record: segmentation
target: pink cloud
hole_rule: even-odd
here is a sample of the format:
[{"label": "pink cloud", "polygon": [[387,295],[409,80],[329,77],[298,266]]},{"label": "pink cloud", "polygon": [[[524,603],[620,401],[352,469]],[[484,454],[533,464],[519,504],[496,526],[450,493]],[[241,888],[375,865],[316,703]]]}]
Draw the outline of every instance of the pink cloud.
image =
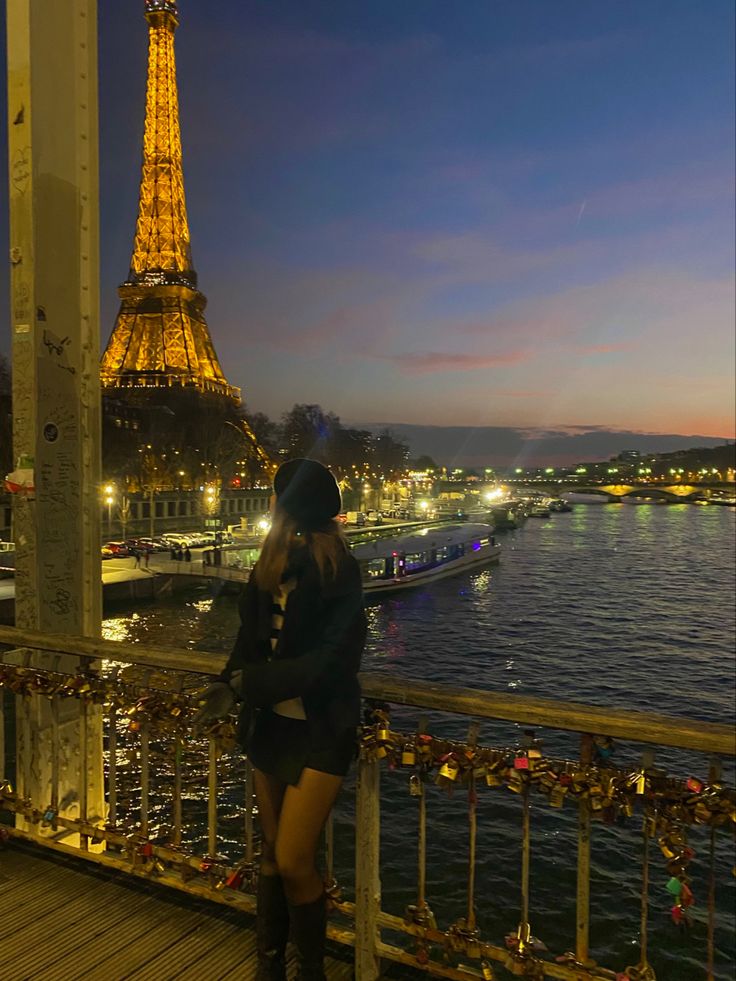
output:
[{"label": "pink cloud", "polygon": [[492,355],[465,353],[445,353],[439,352],[409,353],[385,356],[385,360],[389,361],[409,373],[420,374],[450,371],[469,371],[492,367],[505,366],[522,363],[533,358],[533,354],[525,349],[504,354]]}]

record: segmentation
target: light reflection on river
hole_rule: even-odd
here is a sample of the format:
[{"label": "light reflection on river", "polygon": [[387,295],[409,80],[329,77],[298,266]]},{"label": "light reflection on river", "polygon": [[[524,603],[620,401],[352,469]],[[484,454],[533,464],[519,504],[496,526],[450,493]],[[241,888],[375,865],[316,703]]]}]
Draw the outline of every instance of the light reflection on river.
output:
[{"label": "light reflection on river", "polygon": [[[577,505],[572,513],[527,522],[522,529],[499,537],[505,549],[500,564],[369,606],[369,640],[363,667],[410,679],[657,712],[725,723],[733,718],[735,625],[734,510],[673,506]],[[597,960],[621,968],[636,961],[639,833],[632,827],[594,827],[591,942]],[[574,947],[574,918],[576,830],[572,806],[557,811],[543,803],[533,809],[532,911],[532,930],[558,953]],[[515,794],[482,788],[479,801],[478,918],[483,935],[495,942],[517,925],[520,803]],[[213,598],[197,590],[106,618],[104,635],[117,640],[227,652],[238,627],[234,597]],[[657,848],[652,867],[651,960],[660,979],[684,981],[704,976],[706,881],[706,834],[694,829],[693,889],[697,900],[692,933],[682,935],[669,921],[665,869]],[[428,793],[429,839],[428,899],[443,926],[464,914],[467,802],[459,791],[450,798],[433,786]],[[382,877],[385,908],[399,914],[413,899],[416,801],[408,795],[407,775],[396,772],[383,778]],[[733,849],[725,832],[719,836],[719,979],[733,978],[734,910]],[[353,858],[353,781],[349,778],[335,825],[341,878],[349,891]],[[241,789],[233,781],[241,764],[233,757],[222,766],[226,787],[233,788],[223,814],[223,828],[239,838]],[[481,744],[514,744],[519,735],[516,727],[488,725],[481,730]],[[680,771],[704,773],[708,762],[664,752],[658,759]],[[192,786],[189,821],[202,833],[202,777]],[[436,733],[464,738],[468,722],[430,717]],[[576,747],[565,735],[544,733],[545,750],[573,755]],[[395,710],[394,727],[408,732],[417,726],[416,713]],[[615,762],[634,768],[638,760],[636,746],[619,747]]]}]

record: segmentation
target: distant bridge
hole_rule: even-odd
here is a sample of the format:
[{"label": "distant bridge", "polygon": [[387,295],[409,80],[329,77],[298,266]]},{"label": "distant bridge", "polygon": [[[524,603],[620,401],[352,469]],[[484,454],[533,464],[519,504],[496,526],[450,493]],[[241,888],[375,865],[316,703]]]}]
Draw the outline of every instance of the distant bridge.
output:
[{"label": "distant bridge", "polygon": [[519,489],[527,489],[532,492],[543,492],[555,497],[565,492],[575,492],[602,496],[617,500],[627,497],[647,497],[666,500],[681,500],[708,499],[721,496],[723,491],[730,491],[731,495],[736,494],[736,485],[732,482],[721,481],[715,482],[662,483],[640,482],[634,481],[610,483],[582,482],[566,480],[554,481],[533,481],[518,479],[510,479],[503,482]]}]

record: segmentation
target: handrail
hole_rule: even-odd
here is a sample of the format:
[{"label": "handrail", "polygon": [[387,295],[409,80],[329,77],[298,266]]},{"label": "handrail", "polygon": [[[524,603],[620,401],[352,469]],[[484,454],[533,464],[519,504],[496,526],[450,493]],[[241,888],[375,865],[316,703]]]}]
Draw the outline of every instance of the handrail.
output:
[{"label": "handrail", "polygon": [[[610,737],[736,757],[736,732],[732,726],[652,713],[590,706],[586,704],[464,688],[455,688],[405,680],[373,672],[362,672],[360,679],[364,697],[487,719],[501,720],[574,732],[604,734]],[[145,667],[164,668],[208,675],[218,674],[225,665],[226,655],[159,647],[147,647],[106,640],[45,633],[18,628],[0,626],[0,645],[34,648],[56,653],[124,661]]]},{"label": "handrail", "polygon": [[[614,976],[631,981],[654,981],[647,957],[651,844],[656,841],[663,854],[674,923],[687,925],[692,896],[688,865],[709,834],[707,964],[710,978],[716,950],[716,832],[736,814],[736,791],[722,783],[719,760],[711,758],[707,779],[677,777],[652,766],[652,752],[642,753],[640,762],[620,765],[607,759],[613,749],[604,735],[733,756],[734,733],[726,726],[640,713],[611,712],[586,705],[418,683],[366,672],[362,677],[364,694],[378,701],[362,729],[355,798],[356,843],[354,901],[343,899],[333,872],[333,832],[326,833],[327,887],[333,907],[350,924],[329,923],[328,936],[354,947],[356,978],[378,981],[381,958],[413,966],[428,975],[466,981],[494,977],[494,962],[516,975],[565,981],[613,981],[614,972],[591,961],[590,932],[591,841],[594,827],[634,820],[634,854],[640,861],[639,963]],[[257,875],[251,764],[218,762],[234,742],[233,719],[214,722],[205,733],[190,730],[197,697],[182,690],[181,672],[210,675],[225,661],[222,655],[162,648],[142,652],[137,645],[0,627],[0,685],[16,695],[18,747],[17,791],[0,775],[0,810],[15,815],[18,826],[7,833],[137,875],[252,912]],[[574,950],[544,956],[530,924],[535,915],[530,875],[538,806],[562,807],[565,798],[578,817],[577,888],[575,897]],[[476,913],[478,879],[477,835],[503,812],[477,807],[479,786],[499,802],[508,791],[521,795],[521,824],[519,927],[498,943],[482,935]],[[467,793],[467,914],[449,925],[441,926],[429,907],[427,817],[453,788]],[[409,795],[416,800],[417,900],[400,915],[384,909],[381,899],[381,776],[381,769],[409,780]],[[541,742],[528,732],[515,747],[478,745],[475,722],[464,744],[433,734],[435,721],[415,731],[393,732],[384,701],[436,710],[439,716],[460,715],[581,732],[579,752],[570,760],[544,755]],[[244,796],[244,840],[238,835],[234,860],[223,849],[218,802],[227,780],[228,811]],[[206,807],[192,836],[192,822],[182,820],[185,784],[194,777]],[[105,659],[172,671],[164,677],[152,670],[89,672],[90,661]],[[79,750],[61,767],[62,727],[79,726]],[[95,759],[105,745],[107,765],[101,795],[94,788]],[[67,811],[65,788],[78,788],[79,814]],[[32,723],[30,712],[38,702],[49,705],[43,726]],[[31,766],[42,759],[51,783],[31,779]],[[382,930],[404,935],[399,947],[383,940]],[[78,851],[58,842],[77,836]],[[170,678],[179,676],[179,686],[169,691]]]}]

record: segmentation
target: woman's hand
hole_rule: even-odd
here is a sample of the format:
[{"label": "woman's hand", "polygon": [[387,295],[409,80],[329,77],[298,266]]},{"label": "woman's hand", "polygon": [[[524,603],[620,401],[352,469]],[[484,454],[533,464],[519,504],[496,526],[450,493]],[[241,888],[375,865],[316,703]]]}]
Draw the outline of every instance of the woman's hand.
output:
[{"label": "woman's hand", "polygon": [[230,684],[222,681],[216,681],[209,685],[202,694],[199,703],[199,709],[193,718],[192,724],[195,731],[204,724],[224,717],[229,714],[235,705],[235,693]]}]

